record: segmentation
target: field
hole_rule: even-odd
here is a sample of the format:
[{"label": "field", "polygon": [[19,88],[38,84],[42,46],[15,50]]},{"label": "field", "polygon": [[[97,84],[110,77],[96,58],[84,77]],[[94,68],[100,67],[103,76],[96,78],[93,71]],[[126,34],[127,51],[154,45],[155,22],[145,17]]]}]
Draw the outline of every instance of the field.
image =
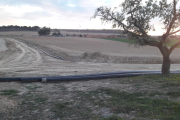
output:
[{"label": "field", "polygon": [[[148,120],[156,119],[167,120],[180,120],[180,86],[180,76],[178,75],[163,76],[159,75],[144,75],[144,76],[124,78],[117,78],[102,80],[96,80],[54,83],[20,83],[16,82],[4,83],[0,83],[0,118],[10,120],[30,120],[34,119],[41,120],[66,120],[70,119],[75,120]],[[0,73],[1,77],[23,77],[72,75],[107,72],[138,70],[160,70],[161,68],[162,57],[158,49],[153,47],[145,46],[147,47],[136,48],[124,42],[92,38],[70,37],[37,37],[34,32],[4,32],[0,34],[2,38],[0,40],[1,46],[0,51]],[[174,63],[171,66],[171,70],[179,70],[180,66],[178,63],[180,58],[179,54],[180,50],[179,48],[172,52],[171,57]],[[53,58],[34,48],[35,47],[54,55],[63,57],[67,60],[65,61]]]}]

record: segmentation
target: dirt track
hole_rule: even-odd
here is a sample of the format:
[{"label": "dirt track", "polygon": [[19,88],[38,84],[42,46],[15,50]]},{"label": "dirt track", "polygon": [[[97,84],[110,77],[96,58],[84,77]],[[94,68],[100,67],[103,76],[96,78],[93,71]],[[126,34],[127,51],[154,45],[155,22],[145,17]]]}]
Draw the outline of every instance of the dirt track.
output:
[{"label": "dirt track", "polygon": [[[6,54],[3,54],[0,64],[1,66],[0,70],[1,76],[7,76],[5,77],[16,76],[42,76],[63,75],[84,74],[93,73],[109,72],[118,71],[139,70],[160,70],[161,66],[161,64],[124,64],[102,63],[82,62],[73,62],[58,60],[50,57],[32,48],[31,48],[24,44],[16,40],[12,39],[5,39],[6,42],[10,44],[8,47],[10,48],[6,51]],[[171,70],[178,70],[180,66],[179,64],[173,64],[171,68],[173,69]],[[17,49],[16,50],[12,50],[13,46]]]}]

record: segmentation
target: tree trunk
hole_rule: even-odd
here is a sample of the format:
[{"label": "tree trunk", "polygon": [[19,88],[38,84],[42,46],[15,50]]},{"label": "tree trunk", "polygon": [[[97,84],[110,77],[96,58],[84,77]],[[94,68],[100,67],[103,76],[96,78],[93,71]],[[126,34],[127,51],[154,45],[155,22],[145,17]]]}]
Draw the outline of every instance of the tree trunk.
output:
[{"label": "tree trunk", "polygon": [[162,74],[165,75],[169,75],[170,73],[170,64],[171,64],[169,56],[163,56],[163,60],[162,69]]}]

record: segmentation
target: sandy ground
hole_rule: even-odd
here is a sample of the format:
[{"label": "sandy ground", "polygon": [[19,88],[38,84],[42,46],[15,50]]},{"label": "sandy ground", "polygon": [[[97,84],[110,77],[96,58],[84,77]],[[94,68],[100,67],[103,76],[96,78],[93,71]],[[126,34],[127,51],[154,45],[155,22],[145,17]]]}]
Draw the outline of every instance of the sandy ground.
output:
[{"label": "sandy ground", "polygon": [[0,52],[3,51],[9,50],[8,49],[5,44],[5,41],[2,39],[0,39]]},{"label": "sandy ground", "polygon": [[[10,44],[12,44],[11,47],[9,44],[9,47],[13,48],[12,45],[16,48],[16,50],[8,49],[2,58],[0,62],[1,67],[0,70],[1,76],[7,77],[18,76],[30,76],[28,77],[37,76],[43,76],[62,75],[67,75],[86,74],[93,73],[110,72],[119,71],[140,70],[160,70],[161,68],[161,64],[123,64],[103,63],[83,62],[72,62],[55,59],[44,54],[30,47],[25,44],[18,41],[14,39],[7,39],[3,39]],[[178,70],[180,66],[179,64],[173,64],[171,68],[173,70]],[[12,53],[8,56],[7,53]],[[110,41],[105,41],[108,42]]]}]

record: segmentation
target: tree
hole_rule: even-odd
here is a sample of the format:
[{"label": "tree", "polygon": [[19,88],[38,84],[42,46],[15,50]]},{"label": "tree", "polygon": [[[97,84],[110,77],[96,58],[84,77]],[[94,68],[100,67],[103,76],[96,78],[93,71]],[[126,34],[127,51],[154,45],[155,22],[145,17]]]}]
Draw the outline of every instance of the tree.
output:
[{"label": "tree", "polygon": [[[177,6],[178,0],[174,0],[170,3],[167,2],[167,0],[160,0],[159,2],[152,0],[145,1],[143,0],[125,0],[120,6],[120,7],[112,9],[104,6],[97,8],[95,13],[93,17],[96,18],[96,17],[100,17],[103,23],[104,22],[111,22],[113,27],[116,28],[116,27],[124,29],[125,33],[129,36],[130,40],[134,40],[135,45],[142,46],[146,45],[153,46],[159,48],[160,51],[163,57],[162,70],[161,68],[162,74],[166,75],[170,74],[170,66],[171,64],[170,59],[170,55],[174,49],[180,45],[180,41],[170,47],[168,47],[165,43],[170,36],[174,35],[179,32],[180,32],[180,9],[177,9]],[[151,36],[147,33],[151,30],[155,30],[151,22],[154,19],[160,19],[164,26],[164,30],[166,31],[159,39]]]},{"label": "tree", "polygon": [[39,36],[45,35],[49,35],[51,31],[51,29],[49,28],[44,27],[38,31]]},{"label": "tree", "polygon": [[57,29],[56,28],[52,34],[52,36],[61,36],[61,34],[60,30]]}]

